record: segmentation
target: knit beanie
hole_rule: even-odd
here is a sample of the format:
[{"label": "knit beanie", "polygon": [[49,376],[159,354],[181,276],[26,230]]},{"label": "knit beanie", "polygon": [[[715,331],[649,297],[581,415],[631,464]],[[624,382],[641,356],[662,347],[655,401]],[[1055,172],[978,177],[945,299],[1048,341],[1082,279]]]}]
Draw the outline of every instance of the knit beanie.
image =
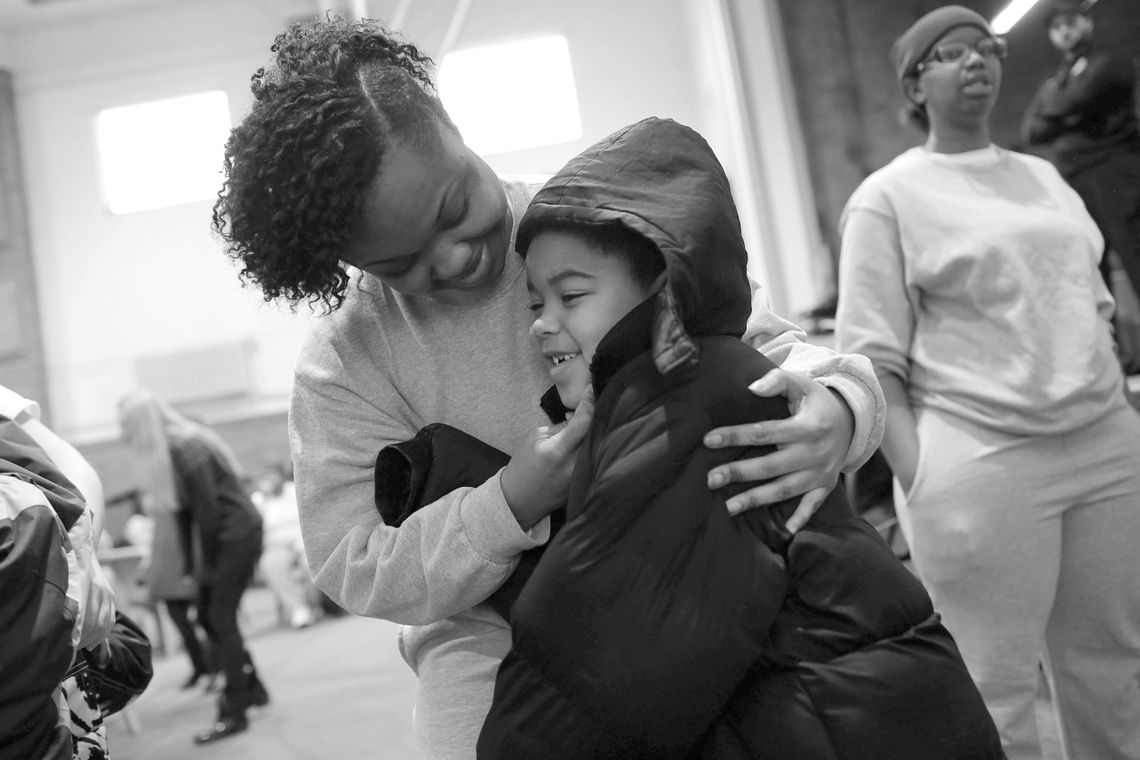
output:
[{"label": "knit beanie", "polygon": [[939,39],[952,29],[962,26],[974,26],[992,35],[994,34],[985,18],[976,12],[962,6],[950,5],[933,10],[920,18],[896,40],[891,49],[891,60],[895,67],[900,85],[905,78],[916,76],[918,63],[924,60]]},{"label": "knit beanie", "polygon": [[1048,3],[1046,12],[1043,18],[1044,24],[1048,27],[1055,16],[1063,14],[1080,15],[1087,15],[1092,3],[1087,0],[1052,0]]}]

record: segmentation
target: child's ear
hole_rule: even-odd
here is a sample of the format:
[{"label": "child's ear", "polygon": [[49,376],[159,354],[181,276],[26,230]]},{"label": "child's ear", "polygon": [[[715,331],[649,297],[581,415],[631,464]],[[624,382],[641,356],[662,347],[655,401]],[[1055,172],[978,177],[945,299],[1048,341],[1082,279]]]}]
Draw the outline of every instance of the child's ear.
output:
[{"label": "child's ear", "polygon": [[918,77],[907,77],[902,80],[902,88],[907,99],[912,103],[919,105],[923,105],[925,101],[925,94],[918,83]]}]

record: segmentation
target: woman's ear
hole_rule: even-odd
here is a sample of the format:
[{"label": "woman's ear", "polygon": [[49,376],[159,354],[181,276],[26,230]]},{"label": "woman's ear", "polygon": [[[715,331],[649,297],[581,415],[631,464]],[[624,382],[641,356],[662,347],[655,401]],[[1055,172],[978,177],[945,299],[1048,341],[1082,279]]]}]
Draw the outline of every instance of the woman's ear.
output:
[{"label": "woman's ear", "polygon": [[925,102],[925,94],[920,85],[917,77],[910,76],[902,79],[902,87],[905,97],[911,102],[917,105],[923,105]]}]

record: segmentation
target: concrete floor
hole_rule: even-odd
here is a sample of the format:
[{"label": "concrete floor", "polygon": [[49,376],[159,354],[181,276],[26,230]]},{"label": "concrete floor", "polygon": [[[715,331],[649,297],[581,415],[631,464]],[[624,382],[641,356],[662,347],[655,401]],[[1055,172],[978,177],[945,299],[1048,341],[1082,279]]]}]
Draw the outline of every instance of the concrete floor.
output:
[{"label": "concrete floor", "polygon": [[[249,648],[271,695],[270,706],[251,710],[249,731],[203,747],[192,743],[193,734],[211,724],[215,716],[215,699],[200,686],[187,691],[179,688],[191,670],[187,657],[179,651],[155,659],[155,675],[146,692],[128,708],[129,720],[117,715],[109,720],[109,741],[112,760],[301,760],[339,760],[343,758],[369,758],[373,760],[412,760],[417,757],[413,748],[411,718],[415,677],[397,653],[395,624],[352,616],[326,617],[307,629],[295,630],[279,627],[272,599],[265,588],[253,588],[243,599],[242,623]],[[166,642],[177,642],[177,634],[167,625]]]},{"label": "concrete floor", "polygon": [[[340,760],[353,757],[371,760],[414,760],[419,757],[413,748],[411,718],[415,677],[397,653],[395,624],[352,616],[323,619],[311,627],[296,631],[280,627],[272,599],[266,588],[252,588],[243,599],[242,623],[249,647],[271,694],[271,705],[250,711],[251,725],[245,733],[205,746],[194,745],[192,735],[212,723],[215,713],[214,697],[199,686],[188,691],[179,688],[191,670],[187,658],[179,651],[155,659],[155,675],[146,692],[128,708],[129,719],[116,715],[108,722],[111,760]],[[1038,718],[1045,744],[1043,760],[1062,760],[1047,697],[1038,703]],[[164,629],[167,643],[178,641],[169,623]]]}]

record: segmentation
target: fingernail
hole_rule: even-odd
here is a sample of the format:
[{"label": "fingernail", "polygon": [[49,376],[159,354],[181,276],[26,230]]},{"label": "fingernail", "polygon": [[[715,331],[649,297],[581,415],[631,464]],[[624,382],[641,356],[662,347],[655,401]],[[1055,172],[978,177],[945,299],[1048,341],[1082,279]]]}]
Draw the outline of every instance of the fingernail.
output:
[{"label": "fingernail", "polygon": [[738,501],[730,500],[726,502],[726,507],[730,515],[734,516],[740,513],[742,509],[742,504]]},{"label": "fingernail", "polygon": [[710,434],[705,436],[704,441],[705,446],[720,446],[723,441],[723,437],[719,434]]},{"label": "fingernail", "polygon": [[714,489],[724,485],[726,478],[722,473],[717,472],[715,473],[711,473],[708,477],[708,487]]}]

